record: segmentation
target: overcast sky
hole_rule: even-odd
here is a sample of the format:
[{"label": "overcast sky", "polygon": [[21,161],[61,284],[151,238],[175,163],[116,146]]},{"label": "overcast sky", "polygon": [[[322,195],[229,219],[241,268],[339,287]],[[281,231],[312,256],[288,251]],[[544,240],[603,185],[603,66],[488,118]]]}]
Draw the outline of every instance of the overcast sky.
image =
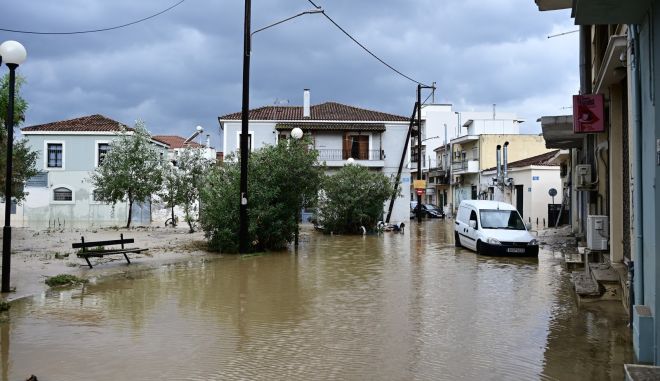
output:
[{"label": "overcast sky", "polygon": [[[37,35],[0,32],[0,42],[12,39],[25,44],[29,59],[18,69],[27,81],[22,94],[29,104],[26,126],[99,113],[129,125],[142,118],[152,133],[189,136],[199,124],[212,133],[212,145],[220,147],[217,116],[241,110],[241,97],[244,1],[235,0],[187,0],[171,11],[142,23],[118,30],[82,35]],[[318,0],[329,16],[380,57],[410,77],[425,83],[437,82],[436,103],[453,103],[455,111],[490,111],[494,102],[498,111],[514,112],[526,120],[521,132],[540,133],[536,119],[542,115],[570,114],[571,95],[578,91],[578,33],[547,39],[548,35],[576,30],[569,11],[539,12],[533,0]],[[416,84],[396,74],[363,51],[321,15],[306,15],[255,35],[252,48],[251,108],[288,101],[290,105],[302,105],[302,89],[311,88],[312,104],[333,101],[409,117],[415,100]],[[175,4],[178,0],[33,0],[13,2],[0,11],[0,28],[57,32],[105,28],[143,18]],[[305,0],[252,0],[252,30],[312,8]]]}]

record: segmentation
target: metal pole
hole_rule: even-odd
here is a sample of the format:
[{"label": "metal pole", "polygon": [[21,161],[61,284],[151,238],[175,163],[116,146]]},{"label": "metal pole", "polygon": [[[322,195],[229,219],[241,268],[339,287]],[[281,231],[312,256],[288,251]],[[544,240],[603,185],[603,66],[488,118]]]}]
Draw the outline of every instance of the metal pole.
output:
[{"label": "metal pole", "polygon": [[[418,84],[417,91],[417,120],[418,132],[417,139],[418,137],[417,148],[418,152],[417,153],[417,181],[422,179],[422,165],[421,161],[422,157],[421,149],[422,151],[421,122],[421,91],[422,87],[421,84]],[[417,214],[416,212],[418,222],[421,223],[422,219],[421,213],[421,209],[422,197],[420,193],[417,196]]]},{"label": "metal pole", "polygon": [[10,292],[11,240],[11,228],[10,224],[11,208],[11,196],[13,161],[13,131],[14,109],[15,71],[18,65],[14,64],[7,64],[10,70],[9,85],[9,94],[7,114],[5,125],[7,129],[7,159],[5,183],[5,223],[3,229],[2,271],[2,279],[1,292],[6,293]]},{"label": "metal pole", "polygon": [[242,126],[240,138],[240,197],[239,230],[239,253],[247,253],[249,250],[248,225],[249,227],[248,212],[248,163],[249,157],[248,136],[249,130],[248,126],[249,122],[249,85],[250,63],[251,35],[250,30],[251,0],[245,0],[244,42],[243,73],[242,119]]}]

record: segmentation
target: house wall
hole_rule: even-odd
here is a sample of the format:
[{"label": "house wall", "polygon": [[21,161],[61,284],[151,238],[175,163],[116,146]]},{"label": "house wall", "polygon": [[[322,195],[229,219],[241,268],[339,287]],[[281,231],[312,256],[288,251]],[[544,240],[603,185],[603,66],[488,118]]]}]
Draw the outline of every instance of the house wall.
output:
[{"label": "house wall", "polygon": [[[657,148],[657,141],[660,137],[660,126],[657,122],[660,104],[654,100],[660,89],[658,79],[660,75],[660,67],[650,57],[654,56],[654,52],[660,51],[660,7],[651,7],[650,14],[644,21],[640,27],[640,55],[639,60],[641,76],[641,95],[642,125],[641,145],[642,153],[641,167],[642,175],[641,184],[636,184],[636,192],[641,192],[642,200],[641,211],[642,215],[635,218],[641,218],[642,234],[642,258],[635,258],[636,266],[639,261],[643,266],[643,272],[635,274],[636,286],[636,304],[646,306],[651,310],[653,331],[640,330],[639,326],[634,327],[638,340],[649,334],[653,336],[653,347],[644,349],[651,352],[652,360],[656,365],[660,364],[660,321],[658,315],[660,304],[660,260],[658,262],[657,239],[660,235],[660,226],[657,222],[660,218],[660,167],[656,156]],[[638,354],[639,347],[635,349]]]},{"label": "house wall", "polygon": [[545,219],[545,227],[549,226],[548,215],[548,204],[552,204],[552,198],[548,192],[550,188],[556,189],[558,193],[554,200],[555,204],[560,204],[562,200],[561,188],[562,184],[559,166],[529,166],[521,168],[510,168],[508,176],[513,179],[513,185],[510,187],[501,187],[493,186],[491,179],[496,176],[496,171],[486,171],[482,173],[482,189],[486,189],[489,187],[494,187],[494,193],[493,200],[500,201],[516,206],[516,196],[515,185],[523,185],[523,218],[525,222],[531,222],[533,228],[543,228]]},{"label": "house wall", "polygon": [[[277,134],[275,128],[276,123],[265,121],[263,122],[253,122],[249,123],[248,130],[252,137],[252,151],[257,150],[267,145],[272,145],[276,143],[277,139]],[[238,152],[240,144],[240,133],[242,129],[242,125],[240,121],[235,122],[224,122],[223,139],[223,151],[225,154],[225,158],[228,153],[234,153]]]},{"label": "house wall", "polygon": [[[47,172],[47,187],[26,186],[27,196],[23,206],[22,224],[31,228],[38,229],[53,227],[61,227],[72,228],[79,227],[112,226],[122,225],[126,223],[128,216],[128,204],[123,202],[112,205],[94,201],[92,197],[93,187],[89,180],[91,173],[95,170],[97,161],[97,142],[109,142],[116,138],[115,134],[93,135],[45,135],[25,134],[30,149],[36,151],[38,155],[36,166],[37,170]],[[47,168],[45,162],[47,155],[45,145],[49,142],[63,142],[63,168]],[[72,190],[72,201],[53,201],[53,191],[61,186]],[[165,158],[167,151],[162,147],[158,147],[159,150]],[[143,219],[142,223],[149,223],[148,219]]]},{"label": "house wall", "polygon": [[[361,132],[370,137],[369,150],[383,149],[384,153],[383,166],[370,167],[374,170],[382,172],[386,176],[394,178],[397,174],[403,148],[408,131],[408,122],[400,122],[396,123],[385,123],[385,132]],[[390,222],[397,223],[409,221],[410,177],[410,169],[404,166],[401,176],[401,186],[402,192],[395,202]],[[276,122],[251,122],[248,129],[253,133],[253,151],[270,144],[275,144],[277,140]],[[333,132],[323,131],[314,133],[316,149],[342,149],[343,131],[337,131]],[[224,122],[224,145],[223,149],[225,153],[238,151],[238,134],[241,129],[241,122]],[[389,200],[383,204],[385,217],[389,208]],[[406,153],[406,163],[410,158],[410,149]],[[365,165],[369,165],[368,161],[363,161]],[[334,172],[330,169],[329,173]]]},{"label": "house wall", "polygon": [[503,145],[507,141],[509,142],[508,151],[508,162],[513,162],[548,152],[553,150],[545,147],[545,141],[542,136],[538,135],[490,135],[480,135],[479,139],[480,161],[480,170],[492,168],[496,166],[496,145]]}]

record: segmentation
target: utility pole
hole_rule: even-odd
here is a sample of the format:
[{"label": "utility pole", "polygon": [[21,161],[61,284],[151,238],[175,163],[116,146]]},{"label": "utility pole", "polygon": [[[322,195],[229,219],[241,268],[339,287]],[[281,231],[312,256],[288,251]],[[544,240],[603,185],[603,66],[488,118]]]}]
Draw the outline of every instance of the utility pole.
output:
[{"label": "utility pole", "polygon": [[[422,85],[418,83],[417,92],[417,139],[417,180],[422,180],[422,149],[421,114],[421,108],[422,104],[421,99],[421,93]],[[421,210],[422,196],[419,192],[417,195],[417,210],[416,214],[418,223],[421,223],[422,219]]]},{"label": "utility pole", "polygon": [[248,225],[249,227],[248,212],[248,163],[249,157],[248,136],[249,130],[248,126],[249,122],[249,92],[250,70],[251,28],[250,24],[251,12],[251,0],[245,0],[244,42],[243,73],[242,116],[242,126],[240,138],[240,192],[239,227],[239,253],[247,253],[249,250]]}]

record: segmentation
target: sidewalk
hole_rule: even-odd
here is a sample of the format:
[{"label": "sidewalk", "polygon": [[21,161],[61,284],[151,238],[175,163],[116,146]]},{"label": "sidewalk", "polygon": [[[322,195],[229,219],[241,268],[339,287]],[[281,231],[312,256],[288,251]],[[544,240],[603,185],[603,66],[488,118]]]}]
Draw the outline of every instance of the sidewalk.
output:
[{"label": "sidewalk", "polygon": [[[70,274],[85,278],[95,278],[162,265],[188,259],[194,257],[217,256],[206,251],[206,242],[202,232],[188,233],[188,225],[175,228],[156,227],[116,228],[73,229],[62,231],[36,231],[25,228],[12,228],[11,286],[17,290],[7,295],[3,294],[2,298],[9,301],[40,293],[48,289],[44,282],[45,278],[60,274]],[[72,243],[79,242],[82,235],[87,240],[100,240],[119,239],[121,233],[126,238],[134,238],[136,246],[150,249],[139,255],[129,254],[132,264],[128,266],[122,256],[115,256],[92,259],[95,268],[89,269],[84,259],[76,257],[76,250],[71,248]]]}]

